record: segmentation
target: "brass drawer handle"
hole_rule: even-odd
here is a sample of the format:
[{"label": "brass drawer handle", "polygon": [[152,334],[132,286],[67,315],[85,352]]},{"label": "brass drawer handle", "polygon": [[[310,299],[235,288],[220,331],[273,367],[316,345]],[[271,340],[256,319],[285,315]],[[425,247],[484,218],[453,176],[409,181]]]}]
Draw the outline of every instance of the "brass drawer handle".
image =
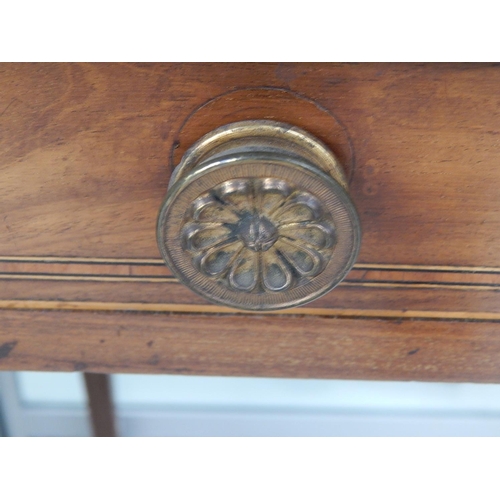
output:
[{"label": "brass drawer handle", "polygon": [[157,239],[161,255],[174,274],[193,291],[214,302],[239,309],[252,310],[275,310],[304,304],[328,292],[344,278],[354,264],[359,250],[361,235],[358,215],[347,191],[348,187],[343,170],[332,152],[318,140],[303,130],[283,123],[259,120],[239,122],[221,127],[204,136],[188,150],[174,172],[158,216]]}]

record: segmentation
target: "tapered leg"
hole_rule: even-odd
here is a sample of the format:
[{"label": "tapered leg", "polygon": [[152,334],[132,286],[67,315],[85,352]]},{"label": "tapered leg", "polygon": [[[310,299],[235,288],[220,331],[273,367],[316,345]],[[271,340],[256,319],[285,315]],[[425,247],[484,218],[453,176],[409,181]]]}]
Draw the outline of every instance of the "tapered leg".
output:
[{"label": "tapered leg", "polygon": [[115,419],[110,387],[110,380],[109,375],[104,374],[84,373],[85,383],[87,392],[89,408],[94,437],[116,437]]}]

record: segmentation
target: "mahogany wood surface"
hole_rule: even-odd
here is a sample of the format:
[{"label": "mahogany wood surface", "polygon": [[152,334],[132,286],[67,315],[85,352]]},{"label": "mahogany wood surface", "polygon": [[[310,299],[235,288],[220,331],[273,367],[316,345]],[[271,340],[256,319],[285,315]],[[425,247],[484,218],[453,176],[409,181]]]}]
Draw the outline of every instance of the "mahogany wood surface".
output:
[{"label": "mahogany wood surface", "polygon": [[[0,369],[136,372],[412,380],[500,381],[500,65],[476,64],[115,64],[0,64]],[[270,314],[241,314],[206,302],[178,283],[159,258],[155,235],[156,217],[175,163],[190,144],[212,128],[233,121],[253,118],[282,120],[305,128],[328,144],[342,160],[350,177],[350,193],[362,219],[363,239],[357,264],[344,282],[329,294],[301,308]]]},{"label": "mahogany wood surface", "polygon": [[0,362],[3,369],[81,371],[101,373],[155,373],[318,378],[383,379],[441,381],[498,382],[498,362],[500,355],[500,337],[497,323],[402,319],[344,318],[309,316],[186,314],[78,311],[10,311],[1,312],[3,326],[0,341],[0,353],[4,354]]}]

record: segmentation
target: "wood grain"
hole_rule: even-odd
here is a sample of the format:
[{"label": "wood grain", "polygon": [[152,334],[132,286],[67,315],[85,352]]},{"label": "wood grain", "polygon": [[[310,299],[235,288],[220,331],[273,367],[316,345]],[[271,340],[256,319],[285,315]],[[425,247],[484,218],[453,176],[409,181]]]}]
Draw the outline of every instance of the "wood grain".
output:
[{"label": "wood grain", "polygon": [[[423,380],[499,381],[500,249],[500,66],[480,64],[0,64],[0,369],[17,369],[115,371]],[[358,263],[342,285],[308,306],[280,314],[237,314],[210,304],[180,285],[160,261],[154,234],[157,214],[174,164],[186,148],[203,133],[226,122],[250,118],[280,119],[303,127],[322,138],[342,158],[351,175],[350,191],[360,215],[364,235]]]},{"label": "wood grain", "polygon": [[356,162],[351,187],[352,196],[359,210],[364,234],[360,262],[500,267],[499,153],[500,121],[500,67],[474,64],[346,64],[227,64],[3,64],[0,68],[0,164],[2,172],[0,255],[26,255],[159,258],[155,237],[156,215],[168,183],[170,152],[185,119],[192,112],[215,97],[237,88],[267,86],[291,90],[312,100],[343,122],[355,150]]},{"label": "wood grain", "polygon": [[[387,320],[258,315],[246,316],[239,322],[235,316],[167,314],[40,311],[36,312],[4,310],[0,312],[1,325],[0,346],[9,344],[8,354],[0,358],[0,368],[6,370],[50,370],[125,373],[158,373],[315,378],[343,378],[379,380],[387,379],[437,381],[500,382],[500,339],[498,323],[478,322]],[[32,333],[36,324],[36,336]]]}]

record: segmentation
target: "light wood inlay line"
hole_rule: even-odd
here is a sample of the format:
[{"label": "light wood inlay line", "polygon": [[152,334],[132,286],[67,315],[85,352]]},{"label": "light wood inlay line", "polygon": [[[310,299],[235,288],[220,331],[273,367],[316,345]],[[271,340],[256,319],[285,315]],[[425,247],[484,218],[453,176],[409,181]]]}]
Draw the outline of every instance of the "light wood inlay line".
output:
[{"label": "light wood inlay line", "polygon": [[353,269],[366,270],[370,269],[383,270],[406,271],[404,270],[413,271],[420,271],[424,272],[428,271],[455,272],[480,273],[500,273],[500,267],[463,266],[451,266],[429,265],[418,265],[396,264],[368,264],[358,263],[353,266]]},{"label": "light wood inlay line", "polygon": [[388,282],[379,282],[375,281],[371,282],[361,282],[345,280],[338,285],[339,286],[361,287],[384,288],[404,288],[413,289],[417,288],[428,289],[445,289],[468,290],[481,291],[479,290],[490,291],[500,291],[500,285],[489,285],[461,284],[421,283]]},{"label": "light wood inlay line", "polygon": [[[143,283],[168,283],[179,284],[179,280],[173,277],[125,276],[94,276],[84,275],[46,274],[6,274],[0,273],[0,280],[62,281],[114,282]],[[369,281],[353,281],[345,280],[336,286],[345,287],[396,288],[417,289],[448,289],[482,291],[500,291],[500,285],[464,284],[428,283],[416,283]]]},{"label": "light wood inlay line", "polygon": [[74,257],[55,257],[33,256],[0,256],[0,262],[4,261],[7,262],[26,262],[49,263],[74,263],[97,264],[108,264],[153,265],[165,265],[163,259],[147,259],[125,258],[96,258]]},{"label": "light wood inlay line", "polygon": [[303,307],[279,311],[259,312],[241,311],[225,307],[212,305],[171,304],[149,303],[127,303],[115,302],[57,301],[13,300],[0,300],[0,309],[33,310],[84,311],[102,311],[111,312],[115,311],[142,312],[217,314],[273,315],[299,315],[341,317],[365,317],[405,319],[432,319],[486,321],[500,321],[500,313],[455,311],[457,312],[441,311],[409,310],[361,309],[335,309]]},{"label": "light wood inlay line", "polygon": [[153,277],[131,276],[99,276],[77,275],[69,275],[27,274],[0,274],[0,280],[32,280],[71,281],[85,281],[108,282],[142,282],[165,283],[178,283],[178,279],[171,277]]},{"label": "light wood inlay line", "polygon": [[[78,283],[117,283],[176,284],[180,283],[169,271],[160,259],[135,259],[135,263],[130,260],[114,259],[112,263],[100,258],[97,263],[90,259],[84,259],[69,257],[67,262],[58,257],[21,257],[7,256],[0,259],[0,280],[20,281],[41,283],[45,282]],[[450,290],[480,292],[500,292],[500,273],[485,272],[490,268],[474,268],[475,272],[467,271],[462,267],[458,272],[453,266],[428,266],[434,269],[430,270],[423,266],[405,265],[359,264],[358,263],[339,287],[355,287],[366,290],[370,289],[441,290]],[[50,259],[50,261],[42,261],[33,259]],[[28,260],[18,261],[23,258]]]},{"label": "light wood inlay line", "polygon": [[[0,256],[0,262],[22,262],[45,263],[74,263],[97,264],[147,265],[154,265],[165,266],[163,260],[158,258],[145,259],[139,258],[87,258],[83,257],[25,256]],[[409,264],[388,264],[366,263],[356,263],[353,268],[359,270],[371,270],[420,271],[424,272],[429,271],[456,272],[485,273],[500,273],[500,267],[470,266],[452,266]]]}]

